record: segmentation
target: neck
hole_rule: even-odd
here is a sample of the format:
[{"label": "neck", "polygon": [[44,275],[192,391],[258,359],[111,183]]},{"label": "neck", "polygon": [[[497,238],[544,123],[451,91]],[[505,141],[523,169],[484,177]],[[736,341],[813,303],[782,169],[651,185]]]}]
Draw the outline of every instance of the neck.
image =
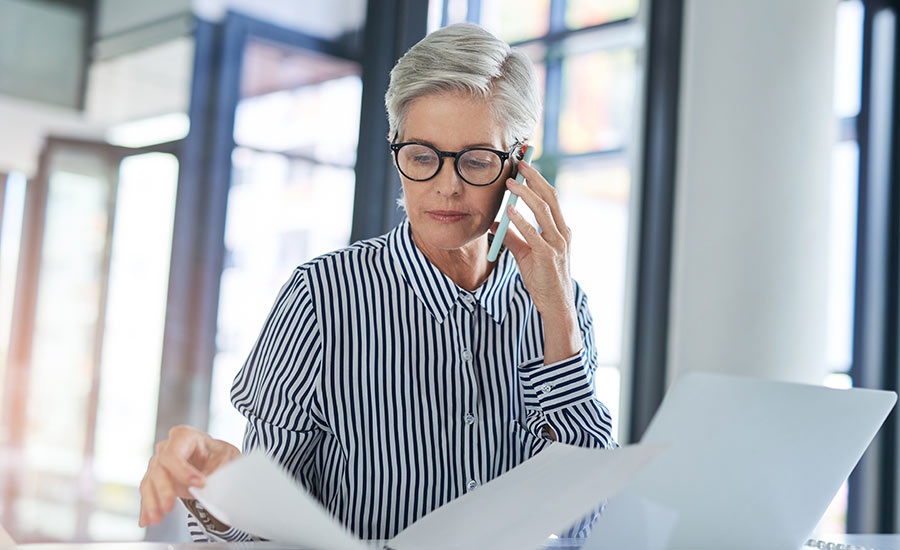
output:
[{"label": "neck", "polygon": [[494,264],[487,261],[488,244],[487,233],[460,248],[447,250],[431,247],[418,238],[416,231],[412,230],[413,240],[416,246],[434,266],[460,287],[469,291],[474,291],[485,281],[492,271]]}]

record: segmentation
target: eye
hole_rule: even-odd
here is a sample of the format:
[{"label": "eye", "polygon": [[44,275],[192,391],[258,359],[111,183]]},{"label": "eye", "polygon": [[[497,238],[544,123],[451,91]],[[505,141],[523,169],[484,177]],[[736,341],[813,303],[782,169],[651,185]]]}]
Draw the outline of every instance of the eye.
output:
[{"label": "eye", "polygon": [[434,162],[435,157],[433,154],[425,153],[414,155],[411,157],[411,161],[418,164],[429,164]]},{"label": "eye", "polygon": [[465,169],[478,170],[483,170],[491,168],[495,163],[491,155],[487,154],[483,154],[479,155],[470,153],[463,157],[463,161]]}]

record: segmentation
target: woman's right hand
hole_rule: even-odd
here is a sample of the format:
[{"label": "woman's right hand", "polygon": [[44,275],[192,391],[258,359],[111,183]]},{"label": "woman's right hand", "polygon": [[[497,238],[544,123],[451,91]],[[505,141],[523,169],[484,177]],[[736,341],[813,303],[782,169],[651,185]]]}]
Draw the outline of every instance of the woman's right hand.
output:
[{"label": "woman's right hand", "polygon": [[240,456],[240,450],[225,441],[214,439],[207,434],[188,426],[175,426],[169,432],[169,438],[156,444],[156,454],[151,458],[147,471],[140,484],[141,504],[139,525],[143,527],[159,523],[165,515],[173,509],[176,498],[193,499],[188,487],[204,487],[205,477],[224,465]]}]

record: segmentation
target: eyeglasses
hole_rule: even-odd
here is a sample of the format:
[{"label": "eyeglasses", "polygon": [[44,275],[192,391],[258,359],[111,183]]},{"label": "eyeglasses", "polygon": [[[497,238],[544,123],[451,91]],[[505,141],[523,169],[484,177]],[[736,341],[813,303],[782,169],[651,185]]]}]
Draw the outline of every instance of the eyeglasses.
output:
[{"label": "eyeglasses", "polygon": [[509,153],[488,148],[476,147],[454,152],[441,151],[431,146],[414,142],[392,143],[390,147],[394,154],[396,163],[401,173],[407,178],[414,181],[426,181],[432,179],[441,169],[445,157],[453,157],[456,172],[466,183],[476,186],[490,185],[500,177],[505,163],[518,144],[514,145]]}]

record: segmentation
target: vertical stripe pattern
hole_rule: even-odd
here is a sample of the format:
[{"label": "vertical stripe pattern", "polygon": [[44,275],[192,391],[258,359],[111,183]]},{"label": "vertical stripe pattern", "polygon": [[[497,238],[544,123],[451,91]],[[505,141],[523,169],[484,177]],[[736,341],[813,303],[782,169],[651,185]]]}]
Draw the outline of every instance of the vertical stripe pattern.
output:
[{"label": "vertical stripe pattern", "polygon": [[[585,347],[571,359],[544,365],[542,321],[526,291],[511,253],[505,248],[488,280],[473,293],[460,288],[433,266],[414,245],[407,219],[390,233],[320,257],[298,267],[281,290],[255,344],[232,389],[232,404],[248,419],[243,451],[260,447],[281,464],[336,517],[362,539],[388,539],[435,508],[474,489],[533,456],[550,443],[546,427],[552,428],[560,442],[590,447],[614,447],[609,411],[594,397],[592,376],[596,366],[592,322],[585,295],[576,287],[578,319]],[[249,540],[252,535],[232,529],[225,533],[210,533],[212,540]]]}]

